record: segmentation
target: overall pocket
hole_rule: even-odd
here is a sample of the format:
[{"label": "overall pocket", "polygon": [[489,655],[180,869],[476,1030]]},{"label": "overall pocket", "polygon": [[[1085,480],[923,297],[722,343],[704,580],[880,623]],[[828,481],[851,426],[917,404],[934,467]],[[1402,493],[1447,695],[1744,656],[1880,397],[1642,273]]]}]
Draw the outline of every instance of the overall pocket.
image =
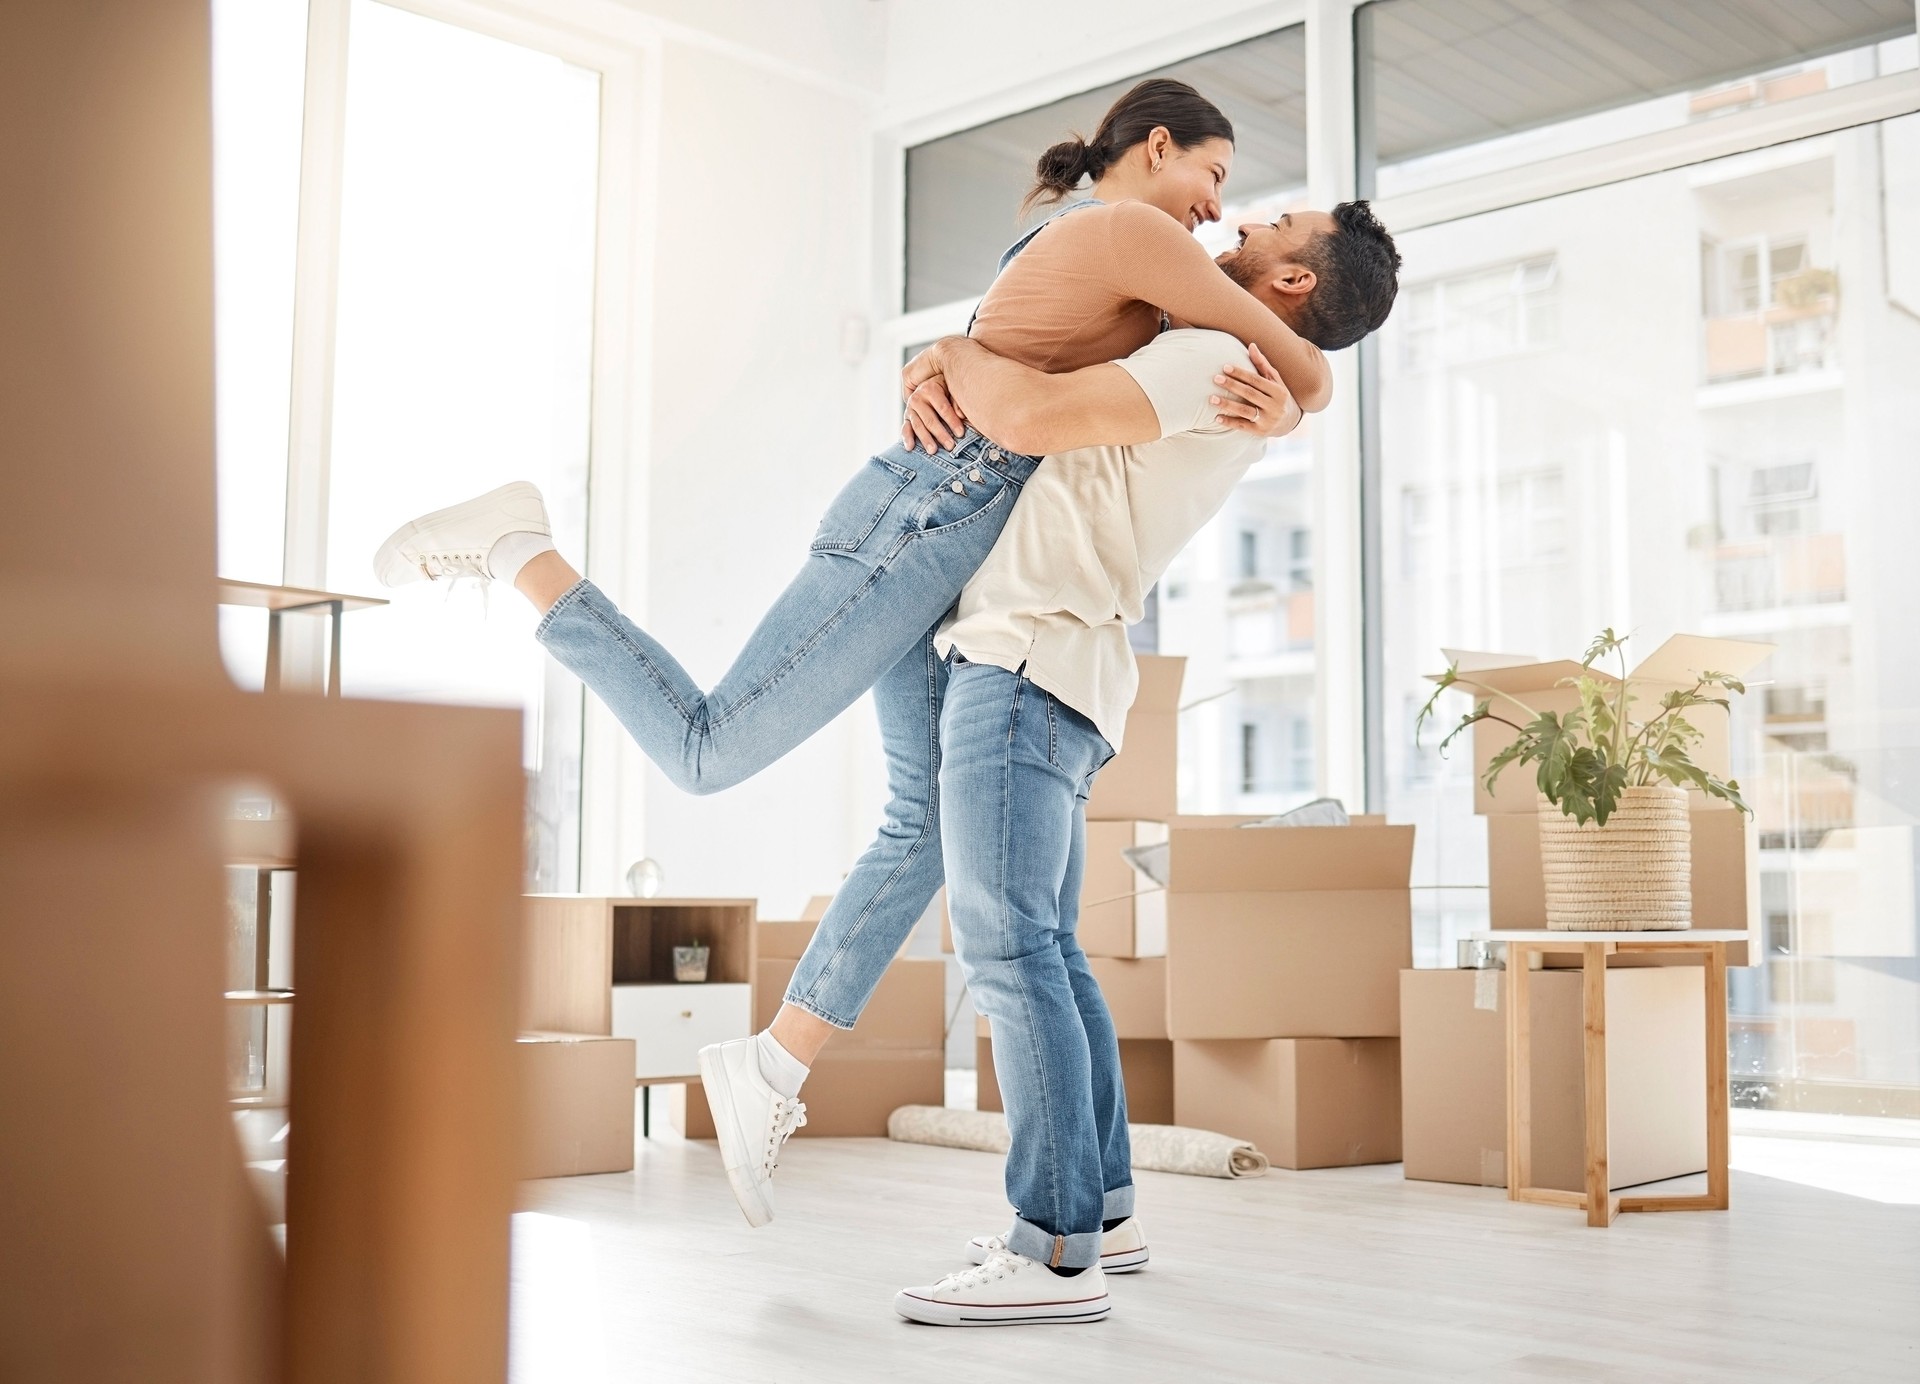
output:
[{"label": "overall pocket", "polygon": [[823,517],[811,545],[813,552],[853,552],[862,546],[901,494],[917,477],[915,471],[879,456],[871,458],[839,492]]}]

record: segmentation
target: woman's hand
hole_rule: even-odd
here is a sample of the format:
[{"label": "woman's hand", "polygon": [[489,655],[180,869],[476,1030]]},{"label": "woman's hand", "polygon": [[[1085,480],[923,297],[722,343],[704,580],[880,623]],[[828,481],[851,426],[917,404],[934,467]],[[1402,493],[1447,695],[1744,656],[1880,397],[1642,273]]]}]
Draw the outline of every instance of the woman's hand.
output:
[{"label": "woman's hand", "polygon": [[918,444],[929,454],[954,447],[967,428],[964,415],[946,389],[940,342],[935,342],[912,359],[902,371],[902,386],[906,407],[901,430],[902,444],[911,450]]},{"label": "woman's hand", "polygon": [[1279,373],[1256,344],[1249,346],[1249,357],[1255,368],[1254,373],[1235,365],[1229,365],[1213,379],[1222,392],[1210,397],[1210,402],[1219,408],[1217,422],[1260,436],[1275,437],[1290,433],[1302,419],[1302,412],[1283,382]]}]

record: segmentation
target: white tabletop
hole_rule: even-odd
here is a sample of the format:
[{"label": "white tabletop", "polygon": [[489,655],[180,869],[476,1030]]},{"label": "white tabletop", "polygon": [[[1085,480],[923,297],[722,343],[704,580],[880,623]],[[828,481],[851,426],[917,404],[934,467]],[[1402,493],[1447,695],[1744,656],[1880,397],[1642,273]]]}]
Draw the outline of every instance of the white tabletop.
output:
[{"label": "white tabletop", "polygon": [[1466,940],[1536,944],[1543,943],[1562,943],[1574,946],[1588,943],[1619,942],[1670,944],[1731,943],[1751,940],[1748,931],[1727,929],[1696,929],[1641,931],[1571,931],[1536,929],[1506,929],[1471,933]]}]

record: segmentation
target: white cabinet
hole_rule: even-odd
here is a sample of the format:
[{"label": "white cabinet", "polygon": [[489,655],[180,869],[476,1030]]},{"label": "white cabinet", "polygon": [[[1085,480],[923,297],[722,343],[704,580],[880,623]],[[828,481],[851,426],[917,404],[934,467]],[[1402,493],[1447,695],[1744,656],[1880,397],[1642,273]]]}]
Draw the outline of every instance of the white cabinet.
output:
[{"label": "white cabinet", "polygon": [[635,1039],[637,1080],[682,1079],[697,1076],[697,1049],[712,1043],[745,1037],[752,1033],[751,986],[746,983],[711,983],[697,984],[650,983],[612,985],[612,1036]]}]

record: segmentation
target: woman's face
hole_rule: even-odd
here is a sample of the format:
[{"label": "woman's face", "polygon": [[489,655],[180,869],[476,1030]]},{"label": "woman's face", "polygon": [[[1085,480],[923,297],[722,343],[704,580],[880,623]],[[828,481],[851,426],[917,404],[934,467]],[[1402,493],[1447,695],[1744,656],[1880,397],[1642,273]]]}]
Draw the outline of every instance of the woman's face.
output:
[{"label": "woman's face", "polygon": [[1184,224],[1190,232],[1201,224],[1221,219],[1220,195],[1231,170],[1234,148],[1231,142],[1216,137],[1184,150],[1170,141],[1166,142],[1158,170],[1150,173],[1143,198]]}]

